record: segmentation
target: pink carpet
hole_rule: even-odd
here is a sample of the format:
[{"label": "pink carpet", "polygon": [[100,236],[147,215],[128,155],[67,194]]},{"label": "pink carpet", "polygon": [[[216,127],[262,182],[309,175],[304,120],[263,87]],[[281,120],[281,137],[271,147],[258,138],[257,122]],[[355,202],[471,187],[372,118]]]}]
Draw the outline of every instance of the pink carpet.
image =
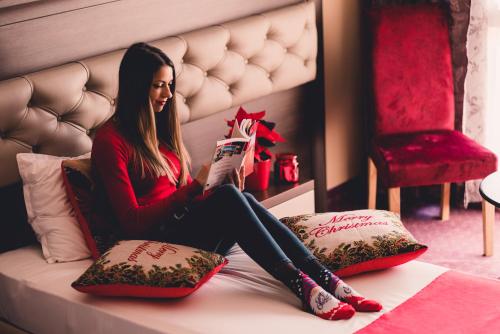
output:
[{"label": "pink carpet", "polygon": [[452,208],[449,222],[436,219],[439,215],[439,205],[424,205],[418,208],[410,209],[402,211],[403,223],[419,242],[426,244],[429,248],[418,260],[435,264],[473,274],[491,278],[500,279],[500,212],[497,208],[495,215],[494,246],[494,255],[490,257],[483,257],[482,220],[482,213],[480,208],[474,208],[464,209]]}]

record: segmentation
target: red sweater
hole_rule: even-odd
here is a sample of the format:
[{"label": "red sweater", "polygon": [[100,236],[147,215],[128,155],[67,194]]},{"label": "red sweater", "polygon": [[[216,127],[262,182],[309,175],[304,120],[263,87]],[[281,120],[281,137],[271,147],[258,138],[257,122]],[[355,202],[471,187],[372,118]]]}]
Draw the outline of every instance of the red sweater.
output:
[{"label": "red sweater", "polygon": [[[132,158],[132,147],[124,137],[118,131],[113,121],[109,121],[98,130],[94,140],[91,155],[93,173],[96,180],[96,191],[111,204],[113,212],[126,236],[136,239],[146,237],[153,226],[169,218],[179,208],[186,204],[201,192],[202,188],[200,184],[189,176],[187,185],[177,188],[175,184],[171,183],[166,175],[158,178],[147,176],[141,179],[141,171],[133,169]],[[178,157],[160,144],[160,151],[167,156],[174,165],[178,172],[176,178],[180,173],[180,163]]]}]

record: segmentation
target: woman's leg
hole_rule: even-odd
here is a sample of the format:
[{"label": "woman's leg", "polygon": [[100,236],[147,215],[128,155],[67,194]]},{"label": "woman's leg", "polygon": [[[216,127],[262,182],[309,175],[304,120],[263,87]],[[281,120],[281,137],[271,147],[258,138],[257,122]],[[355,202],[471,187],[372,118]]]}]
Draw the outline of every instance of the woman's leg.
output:
[{"label": "woman's leg", "polygon": [[352,305],[358,311],[363,311],[367,312],[378,311],[383,307],[378,302],[364,298],[348,285],[319,262],[315,256],[307,249],[296,235],[276,218],[249,193],[243,193],[249,204],[262,223],[283,250],[298,267],[310,276],[324,288],[337,298]]},{"label": "woman's leg", "polygon": [[265,227],[290,259],[298,266],[311,260],[316,259],[314,255],[310,251],[292,231],[287,226],[282,223],[263,206],[256,200],[254,196],[246,192],[242,192],[253,211]]},{"label": "woman's leg", "polygon": [[172,227],[166,231],[164,239],[169,242],[183,244],[211,251],[218,251],[221,243],[226,241],[226,245],[236,241],[249,256],[272,275],[290,288],[302,301],[307,310],[323,318],[333,320],[350,318],[355,312],[352,307],[338,300],[297,268],[283,251],[266,228],[259,219],[242,193],[235,187],[231,185],[225,185],[218,188],[203,201],[193,206],[187,214]]},{"label": "woman's leg", "polygon": [[[173,224],[177,225],[165,232],[165,239],[174,243],[180,243],[207,250],[225,253],[227,246],[231,246],[237,241],[242,249],[263,268],[270,272],[276,267],[283,263],[288,263],[292,262],[275,241],[267,229],[260,221],[239,190],[231,185],[222,185],[204,200],[193,205],[188,208],[189,212],[181,219]],[[226,244],[225,249],[221,249],[221,244]]]}]

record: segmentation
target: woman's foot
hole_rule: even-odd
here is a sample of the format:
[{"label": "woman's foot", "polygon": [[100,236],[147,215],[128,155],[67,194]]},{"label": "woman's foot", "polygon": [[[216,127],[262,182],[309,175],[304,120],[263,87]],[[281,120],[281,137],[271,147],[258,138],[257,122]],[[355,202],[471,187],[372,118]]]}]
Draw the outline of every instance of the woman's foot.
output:
[{"label": "woman's foot", "polygon": [[336,285],[334,290],[334,295],[341,300],[353,306],[356,311],[365,312],[377,312],[382,309],[382,305],[374,300],[367,299],[362,296],[353,289],[351,287],[341,280],[339,280]]},{"label": "woman's foot", "polygon": [[327,320],[332,320],[349,319],[354,315],[355,309],[350,305],[339,300],[326,291],[308,276],[299,270],[297,273],[297,277],[291,280],[289,286],[292,291],[302,300],[304,308],[309,312]]},{"label": "woman's foot", "polygon": [[323,269],[320,275],[320,279],[319,281],[322,287],[327,291],[334,295],[338,299],[354,307],[355,311],[366,312],[377,312],[382,309],[382,305],[374,300],[367,299],[362,296],[351,287],[327,269]]}]

